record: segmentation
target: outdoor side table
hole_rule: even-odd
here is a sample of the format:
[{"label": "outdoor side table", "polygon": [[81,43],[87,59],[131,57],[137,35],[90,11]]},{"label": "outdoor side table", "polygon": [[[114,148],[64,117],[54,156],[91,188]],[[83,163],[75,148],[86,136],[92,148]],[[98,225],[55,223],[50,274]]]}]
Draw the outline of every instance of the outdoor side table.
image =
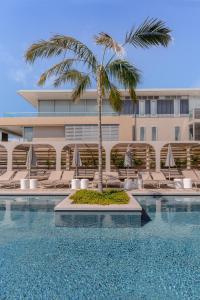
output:
[{"label": "outdoor side table", "polygon": [[71,184],[71,189],[76,190],[80,189],[80,180],[78,179],[72,179]]},{"label": "outdoor side table", "polygon": [[183,185],[184,189],[191,189],[192,187],[192,179],[190,178],[184,178],[183,181]]},{"label": "outdoor side table", "polygon": [[81,179],[80,186],[81,189],[87,189],[89,184],[89,180],[87,179]]},{"label": "outdoor side table", "polygon": [[125,179],[124,182],[124,188],[125,190],[129,190],[133,189],[133,183],[132,179]]},{"label": "outdoor side table", "polygon": [[174,181],[175,190],[176,189],[182,189],[183,187],[183,181],[184,180],[180,179],[175,178]]},{"label": "outdoor side table", "polygon": [[28,179],[21,179],[20,182],[20,188],[23,190],[29,189],[30,180]]},{"label": "outdoor side table", "polygon": [[36,179],[30,179],[30,189],[37,189],[38,185],[38,180]]}]

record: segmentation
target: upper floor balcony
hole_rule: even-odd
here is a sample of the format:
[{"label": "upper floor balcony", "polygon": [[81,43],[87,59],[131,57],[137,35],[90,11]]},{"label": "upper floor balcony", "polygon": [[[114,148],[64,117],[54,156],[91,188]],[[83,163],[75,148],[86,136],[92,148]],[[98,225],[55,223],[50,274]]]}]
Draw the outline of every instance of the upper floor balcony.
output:
[{"label": "upper floor balcony", "polygon": [[195,120],[200,120],[200,108],[195,108],[191,110],[189,115],[190,121]]}]

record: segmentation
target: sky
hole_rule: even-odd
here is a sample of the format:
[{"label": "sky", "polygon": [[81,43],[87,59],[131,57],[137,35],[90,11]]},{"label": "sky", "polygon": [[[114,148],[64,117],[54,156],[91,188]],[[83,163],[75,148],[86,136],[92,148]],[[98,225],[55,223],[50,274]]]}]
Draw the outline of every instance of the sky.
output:
[{"label": "sky", "polygon": [[[200,87],[200,0],[1,0],[0,21],[0,115],[6,112],[24,112],[33,111],[32,107],[17,94],[17,90],[28,89],[39,89],[37,82],[40,74],[47,68],[51,66],[52,61],[39,61],[33,65],[25,64],[24,55],[27,48],[34,42],[43,39],[48,39],[51,35],[59,33],[73,36],[85,43],[99,56],[102,50],[94,45],[93,36],[103,31],[109,33],[118,41],[122,43],[126,33],[132,26],[136,26],[143,22],[147,17],[162,19],[172,31],[173,41],[168,48],[153,48],[146,50],[129,47],[126,53],[126,58],[141,70],[142,76],[139,88],[185,88]],[[51,82],[47,82],[45,89],[53,89]]]}]

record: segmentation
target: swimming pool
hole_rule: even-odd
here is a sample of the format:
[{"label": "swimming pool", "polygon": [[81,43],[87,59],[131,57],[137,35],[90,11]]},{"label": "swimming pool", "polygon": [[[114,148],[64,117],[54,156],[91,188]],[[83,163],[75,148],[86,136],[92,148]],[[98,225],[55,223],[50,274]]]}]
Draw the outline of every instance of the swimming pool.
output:
[{"label": "swimming pool", "polygon": [[122,226],[114,228],[76,227],[56,227],[53,207],[65,197],[56,197],[42,196],[40,197],[0,197],[0,299],[199,299],[200,291],[200,197],[158,196],[137,196],[138,200],[149,215],[150,220],[144,220],[141,227],[123,226],[123,219],[121,220]]}]

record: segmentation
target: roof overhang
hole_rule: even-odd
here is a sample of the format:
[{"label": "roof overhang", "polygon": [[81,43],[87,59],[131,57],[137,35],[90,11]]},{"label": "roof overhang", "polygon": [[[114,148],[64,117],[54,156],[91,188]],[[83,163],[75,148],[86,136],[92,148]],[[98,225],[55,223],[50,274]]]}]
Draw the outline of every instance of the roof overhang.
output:
[{"label": "roof overhang", "polygon": [[[70,100],[72,95],[72,90],[21,90],[17,92],[21,96],[35,107],[39,106],[38,105],[38,100]],[[139,96],[173,96],[171,95],[180,96],[199,96],[200,98],[200,88],[170,88],[166,89],[162,88],[164,89],[136,89],[136,94]],[[94,89],[92,90],[88,90],[83,94],[82,99],[96,99],[97,95],[97,91]],[[129,94],[130,93],[126,90],[120,90],[121,94],[124,96],[128,96]]]}]

